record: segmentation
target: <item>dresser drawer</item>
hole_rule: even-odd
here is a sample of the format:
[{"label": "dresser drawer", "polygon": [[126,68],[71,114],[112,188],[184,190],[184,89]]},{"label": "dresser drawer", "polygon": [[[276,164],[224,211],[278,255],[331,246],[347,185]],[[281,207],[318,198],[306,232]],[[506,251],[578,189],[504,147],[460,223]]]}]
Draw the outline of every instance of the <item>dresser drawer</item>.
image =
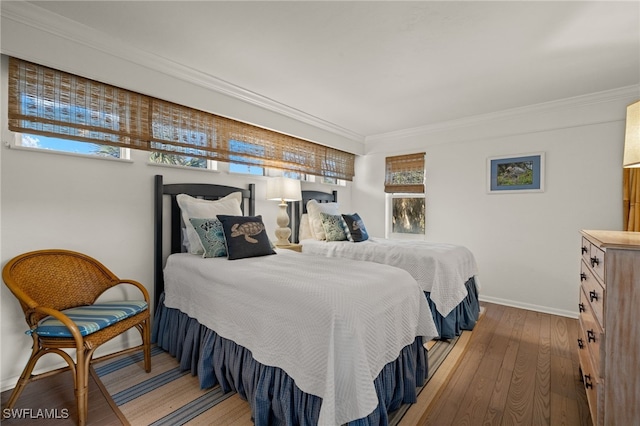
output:
[{"label": "dresser drawer", "polygon": [[591,268],[598,277],[604,284],[605,276],[605,252],[597,246],[591,243],[590,250],[589,264]]},{"label": "dresser drawer", "polygon": [[582,378],[585,389],[593,425],[596,426],[600,426],[604,424],[604,380],[600,379],[590,371],[585,371],[583,368],[583,374]]},{"label": "dresser drawer", "polygon": [[586,238],[582,236],[582,241],[581,250],[582,258],[584,262],[588,263],[590,262],[591,252],[591,245],[590,241]]},{"label": "dresser drawer", "polygon": [[[604,320],[604,309],[605,293],[606,291],[595,277],[587,264],[583,261],[581,264],[581,268],[580,279],[583,290],[585,294],[585,300],[587,300],[591,306],[594,315],[603,329],[607,329]],[[585,302],[581,296],[580,304]],[[584,307],[580,306],[580,311],[582,311]]]},{"label": "dresser drawer", "polygon": [[[587,396],[592,422],[594,426],[602,425],[603,401],[604,380],[601,379],[593,366],[593,361],[590,355],[588,347],[582,342],[586,342],[586,336],[582,327],[579,327],[579,337],[578,342],[579,348],[578,352],[579,356],[581,378]],[[600,421],[596,420],[600,418]]]},{"label": "dresser drawer", "polygon": [[581,304],[580,307],[580,313],[584,309],[589,308],[586,305],[591,305],[591,309],[603,329],[607,329],[604,320],[604,301],[606,290],[600,283],[593,274],[592,270],[583,261],[580,267],[580,282],[582,285],[582,289],[584,292],[584,297],[580,296],[580,303],[585,304],[584,308]]},{"label": "dresser drawer", "polygon": [[[600,377],[604,377],[604,369],[602,352],[604,349],[604,344],[605,335],[594,315],[586,295],[583,289],[580,293],[581,310],[579,320],[580,325],[579,338],[579,352],[589,356],[592,361],[593,372]],[[584,310],[581,309],[584,305]]]}]

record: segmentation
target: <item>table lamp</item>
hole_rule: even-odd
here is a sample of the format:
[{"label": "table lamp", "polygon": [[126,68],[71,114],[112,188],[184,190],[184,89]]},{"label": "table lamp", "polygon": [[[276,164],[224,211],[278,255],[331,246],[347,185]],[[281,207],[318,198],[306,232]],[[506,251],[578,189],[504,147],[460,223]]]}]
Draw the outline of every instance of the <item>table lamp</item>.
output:
[{"label": "table lamp", "polygon": [[279,207],[280,209],[277,216],[277,223],[278,227],[275,232],[275,236],[277,237],[276,246],[285,246],[291,244],[289,238],[291,234],[291,230],[288,226],[289,222],[289,217],[287,213],[287,202],[302,200],[300,180],[282,177],[270,178],[267,182],[267,194],[266,198],[269,200],[276,200],[280,201]]},{"label": "table lamp", "polygon": [[623,163],[623,167],[628,168],[633,168],[640,167],[640,101],[628,106],[627,109],[626,126],[624,152]]}]

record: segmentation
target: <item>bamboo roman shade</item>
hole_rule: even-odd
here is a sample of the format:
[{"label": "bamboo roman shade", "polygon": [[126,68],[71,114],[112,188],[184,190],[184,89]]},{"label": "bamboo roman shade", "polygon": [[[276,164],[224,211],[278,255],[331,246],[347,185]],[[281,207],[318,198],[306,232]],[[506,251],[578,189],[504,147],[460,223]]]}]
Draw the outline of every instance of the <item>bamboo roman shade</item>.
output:
[{"label": "bamboo roman shade", "polygon": [[385,192],[390,193],[424,193],[425,153],[420,153],[386,157],[385,186]]},{"label": "bamboo roman shade", "polygon": [[9,82],[9,126],[10,130],[75,140],[142,149],[148,149],[149,113],[149,103],[147,98],[139,94],[16,59],[10,57]]},{"label": "bamboo roman shade", "polygon": [[349,153],[220,116],[137,93],[14,58],[10,58],[9,71],[9,130],[107,145],[203,158],[226,162],[274,168],[347,180],[353,179],[355,155]]}]

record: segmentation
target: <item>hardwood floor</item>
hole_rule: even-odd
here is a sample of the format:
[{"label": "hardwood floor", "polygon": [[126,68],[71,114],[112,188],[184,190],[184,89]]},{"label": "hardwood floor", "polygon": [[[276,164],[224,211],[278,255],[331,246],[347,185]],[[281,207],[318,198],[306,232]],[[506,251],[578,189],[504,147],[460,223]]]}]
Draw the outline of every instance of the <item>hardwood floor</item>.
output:
[{"label": "hardwood floor", "polygon": [[591,425],[586,396],[578,371],[579,362],[576,343],[578,321],[573,319],[482,302],[487,311],[474,330],[466,351],[449,381],[440,391],[438,396],[420,420],[419,425],[455,426],[500,425],[565,425],[572,426]]},{"label": "hardwood floor", "polygon": [[[473,332],[461,360],[450,368],[454,369],[450,377],[435,398],[415,418],[420,420],[401,421],[402,426],[426,425],[433,426],[527,425],[574,426],[591,425],[585,392],[578,373],[577,334],[577,320],[483,302],[485,313]],[[66,425],[75,424],[75,411],[72,389],[67,388],[71,377],[54,376],[29,385],[18,402],[18,407],[31,407],[68,408],[72,418],[46,424]],[[118,420],[96,386],[92,385],[89,420],[91,425],[119,424]],[[8,425],[44,424],[41,420],[29,421],[13,419],[1,422]],[[2,407],[7,402],[9,391],[2,393]]]},{"label": "hardwood floor", "polygon": [[[69,371],[41,379],[31,383],[26,387],[17,402],[14,413],[20,417],[9,418],[1,420],[2,426],[17,426],[36,425],[59,426],[73,426],[77,424],[77,413],[73,387],[73,377]],[[101,389],[102,385],[95,381],[93,376],[90,376],[89,383],[88,425],[97,426],[104,426],[127,425],[127,421],[119,418],[120,412],[114,409],[110,404],[111,400],[105,398],[106,390]],[[12,391],[10,390],[1,393],[2,408],[4,409]],[[49,416],[43,419],[43,413],[37,410],[48,410]]]}]

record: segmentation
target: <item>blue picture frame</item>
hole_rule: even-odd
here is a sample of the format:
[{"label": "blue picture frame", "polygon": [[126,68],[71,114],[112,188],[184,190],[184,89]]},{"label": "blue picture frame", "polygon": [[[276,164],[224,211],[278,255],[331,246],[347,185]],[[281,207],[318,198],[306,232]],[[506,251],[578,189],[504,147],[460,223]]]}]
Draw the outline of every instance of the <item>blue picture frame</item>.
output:
[{"label": "blue picture frame", "polygon": [[489,193],[540,192],[544,192],[544,152],[508,156],[492,157],[487,160],[488,178],[487,184]]}]

